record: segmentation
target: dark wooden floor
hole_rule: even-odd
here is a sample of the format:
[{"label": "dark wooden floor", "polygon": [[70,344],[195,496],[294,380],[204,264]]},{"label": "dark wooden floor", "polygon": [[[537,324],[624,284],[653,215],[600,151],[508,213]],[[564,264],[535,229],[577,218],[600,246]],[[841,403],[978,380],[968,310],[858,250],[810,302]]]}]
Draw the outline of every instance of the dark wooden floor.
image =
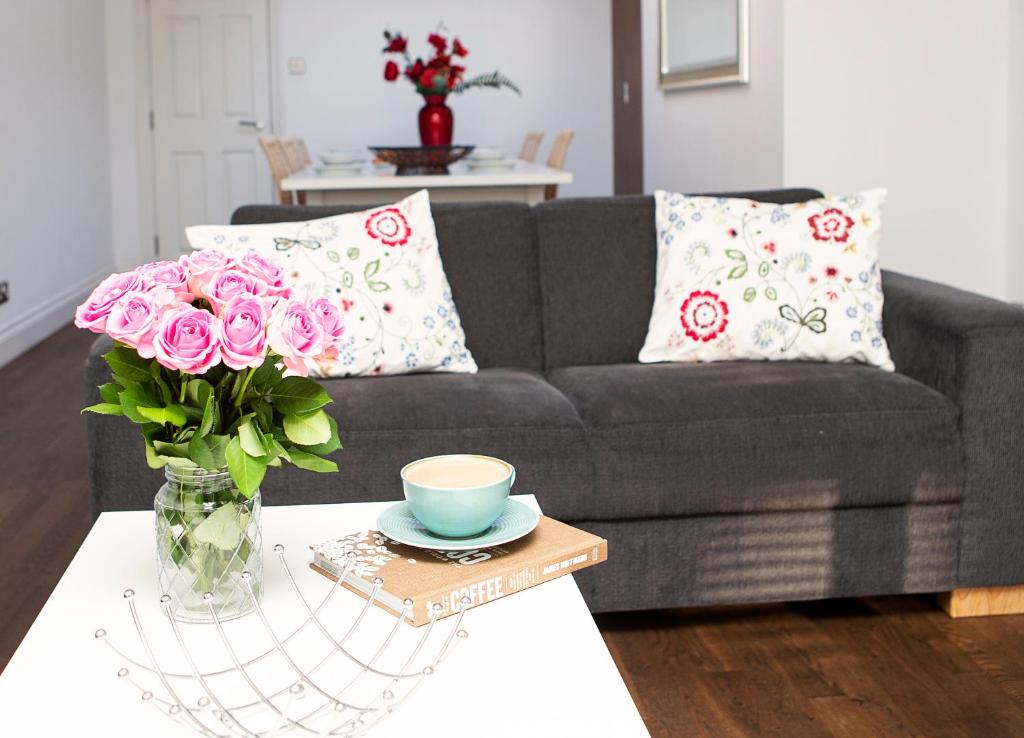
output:
[{"label": "dark wooden floor", "polygon": [[[599,615],[599,627],[653,736],[1024,736],[1024,616],[952,621],[927,597],[896,597],[752,607]],[[81,367],[92,336],[69,326],[0,371],[0,595],[0,670],[7,662],[90,527],[84,422],[78,412],[86,399]]]}]

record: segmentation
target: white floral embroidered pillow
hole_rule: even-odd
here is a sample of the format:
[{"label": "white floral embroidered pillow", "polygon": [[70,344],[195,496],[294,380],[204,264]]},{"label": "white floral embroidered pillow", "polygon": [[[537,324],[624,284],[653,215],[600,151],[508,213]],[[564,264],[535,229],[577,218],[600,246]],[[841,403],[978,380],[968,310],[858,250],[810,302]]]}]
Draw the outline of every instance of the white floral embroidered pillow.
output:
[{"label": "white floral embroidered pillow", "polygon": [[345,321],[345,335],[336,358],[309,365],[311,374],[330,377],[401,374],[416,372],[477,372],[477,366],[465,342],[465,337],[442,263],[427,193],[424,189],[393,205],[310,221],[230,226],[196,226],[185,229],[193,249],[212,248],[236,255],[251,250],[276,258],[284,266],[290,287],[312,298],[328,297],[341,308]]},{"label": "white floral embroidered pillow", "polygon": [[878,189],[844,197],[827,197],[799,204],[776,205],[735,198],[690,197],[663,191],[656,192],[657,272],[655,299],[647,337],[639,356],[639,362],[717,361],[750,359],[779,360],[851,361],[872,364],[888,370],[894,369],[882,331],[882,287],[877,255],[885,190]]}]

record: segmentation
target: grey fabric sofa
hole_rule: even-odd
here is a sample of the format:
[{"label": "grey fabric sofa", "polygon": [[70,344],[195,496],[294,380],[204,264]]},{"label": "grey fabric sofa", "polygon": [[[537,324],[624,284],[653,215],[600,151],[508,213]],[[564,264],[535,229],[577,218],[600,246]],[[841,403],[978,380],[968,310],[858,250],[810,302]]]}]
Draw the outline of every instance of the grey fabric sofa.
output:
[{"label": "grey fabric sofa", "polygon": [[[262,486],[268,504],[399,499],[399,466],[417,457],[464,450],[508,458],[518,469],[517,491],[533,491],[548,514],[608,538],[610,561],[576,576],[592,609],[602,611],[929,591],[1024,582],[1024,458],[1024,311],[1007,304],[898,274],[884,274],[885,330],[898,372],[859,365],[755,362],[641,365],[635,361],[647,329],[655,278],[654,204],[650,196],[552,201],[534,207],[505,203],[434,205],[442,256],[479,373],[326,380],[344,445],[337,476],[273,469]],[[96,510],[149,508],[162,476],[146,467],[137,429],[120,419],[88,416]],[[235,211],[235,224],[318,218],[356,208],[248,206]],[[740,193],[766,202],[796,202],[819,196],[813,189]],[[95,344],[85,372],[90,387],[106,381],[102,339]]]}]

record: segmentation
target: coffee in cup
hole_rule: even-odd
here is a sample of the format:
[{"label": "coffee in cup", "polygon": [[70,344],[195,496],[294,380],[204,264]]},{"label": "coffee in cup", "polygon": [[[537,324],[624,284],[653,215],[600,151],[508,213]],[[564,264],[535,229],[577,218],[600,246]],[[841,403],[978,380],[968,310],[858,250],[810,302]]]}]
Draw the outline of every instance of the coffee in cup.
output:
[{"label": "coffee in cup", "polygon": [[491,526],[504,511],[509,493],[515,478],[515,470],[510,464],[494,457],[470,454],[453,454],[420,459],[405,466],[401,471],[405,496],[413,515],[431,532],[444,537],[463,538],[479,534]]}]

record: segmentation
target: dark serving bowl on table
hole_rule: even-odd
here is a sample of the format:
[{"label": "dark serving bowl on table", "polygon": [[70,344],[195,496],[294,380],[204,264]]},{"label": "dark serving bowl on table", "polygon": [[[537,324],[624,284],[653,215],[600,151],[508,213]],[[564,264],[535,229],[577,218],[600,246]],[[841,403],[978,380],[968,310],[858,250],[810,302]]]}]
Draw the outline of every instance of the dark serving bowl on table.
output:
[{"label": "dark serving bowl on table", "polygon": [[396,165],[396,175],[448,174],[448,166],[471,153],[475,147],[463,145],[452,145],[450,146],[419,146],[397,147],[371,146],[368,148],[374,153],[377,160]]}]

